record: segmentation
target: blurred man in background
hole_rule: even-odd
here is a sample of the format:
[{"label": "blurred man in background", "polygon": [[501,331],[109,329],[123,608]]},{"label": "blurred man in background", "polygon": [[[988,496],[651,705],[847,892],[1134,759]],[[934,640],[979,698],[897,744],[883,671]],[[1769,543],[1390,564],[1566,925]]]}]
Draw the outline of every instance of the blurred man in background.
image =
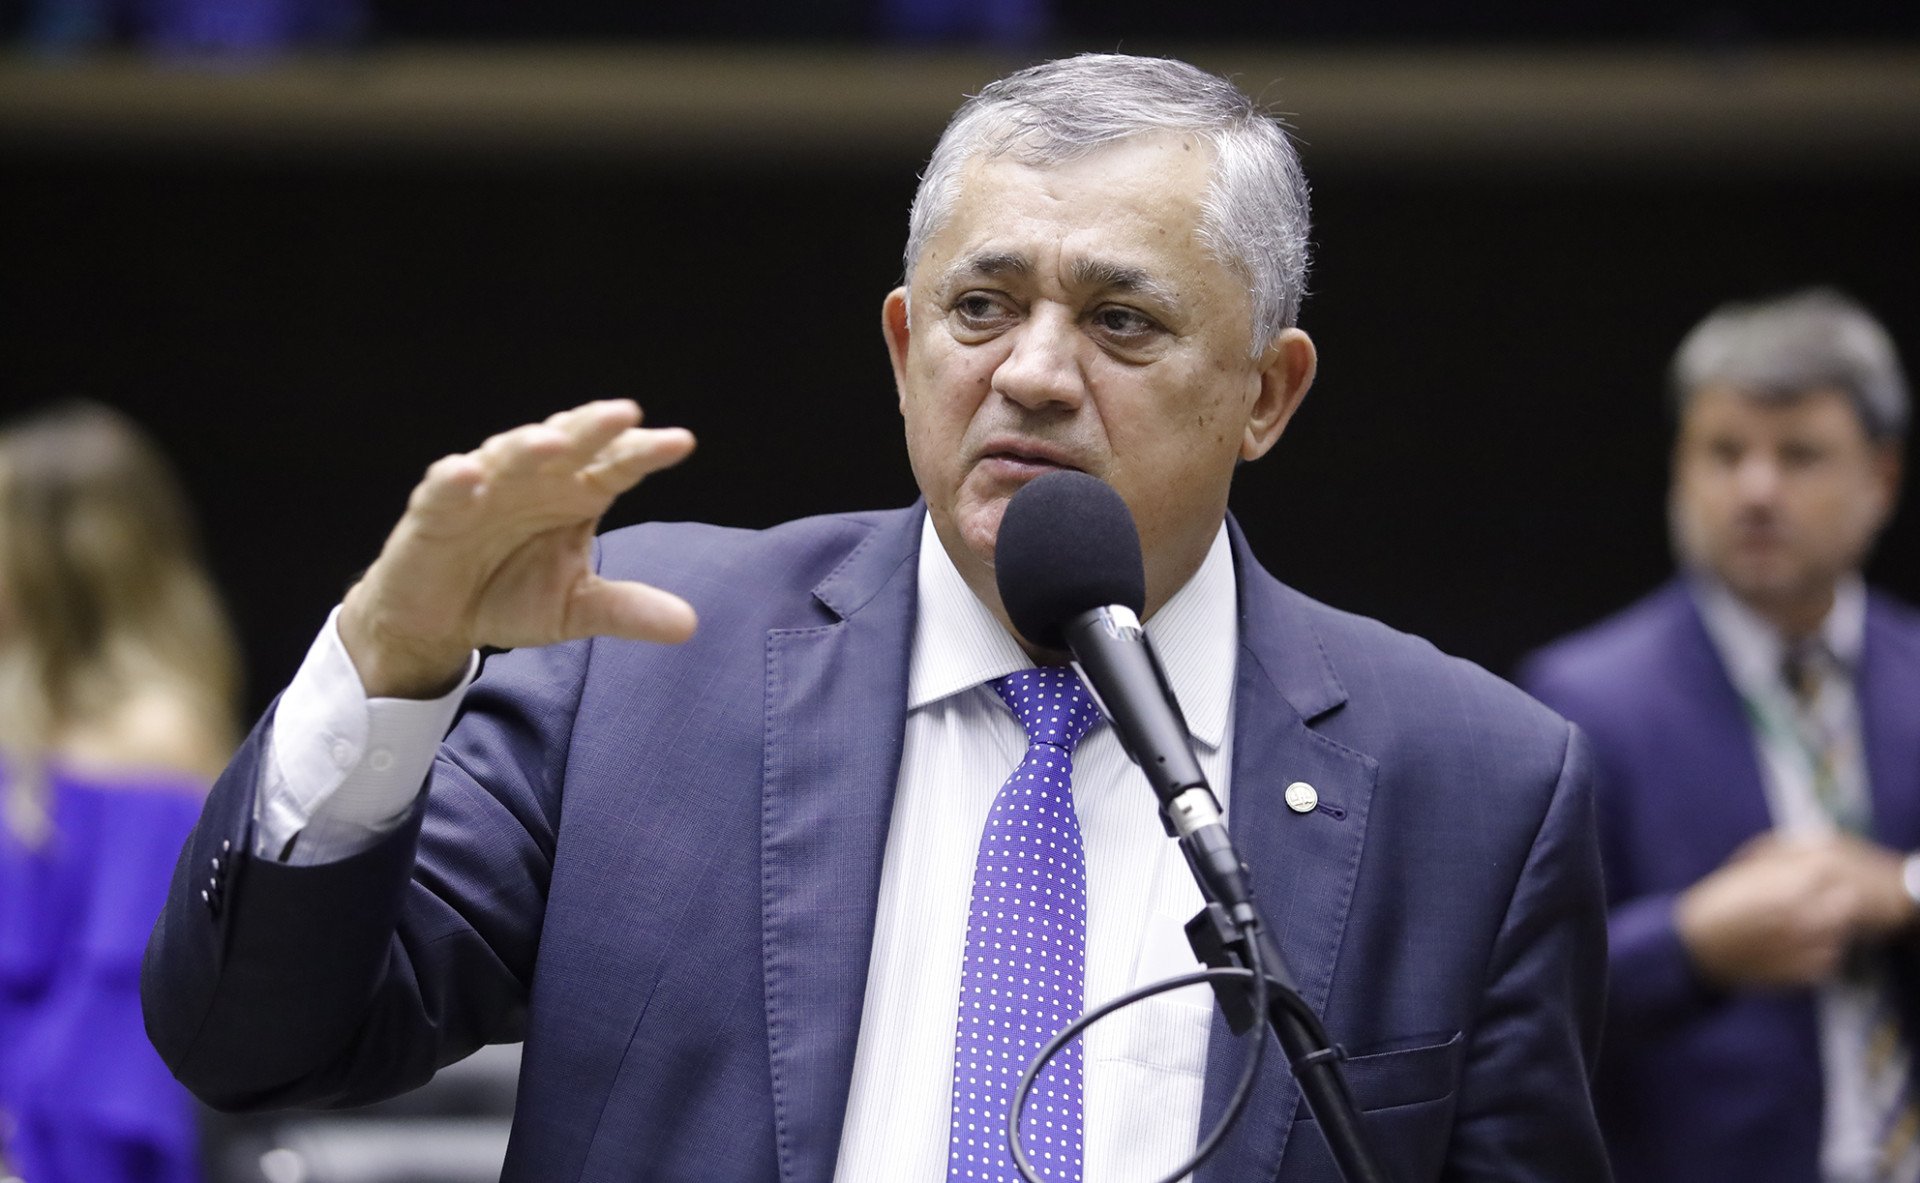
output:
[{"label": "blurred man in background", "polygon": [[1913,930],[1920,885],[1920,737],[1920,615],[1863,585],[1860,568],[1895,506],[1909,414],[1907,389],[1888,335],[1864,309],[1832,291],[1807,291],[1769,302],[1720,308],[1685,338],[1671,369],[1679,428],[1672,458],[1670,521],[1681,577],[1618,615],[1541,651],[1523,668],[1522,682],[1594,738],[1601,767],[1600,823],[1610,909],[1610,1004],[1597,1093],[1618,1174],[1639,1183],[1685,1183],[1713,1179],[1886,1183],[1920,1178],[1912,1065],[1920,1018]]}]

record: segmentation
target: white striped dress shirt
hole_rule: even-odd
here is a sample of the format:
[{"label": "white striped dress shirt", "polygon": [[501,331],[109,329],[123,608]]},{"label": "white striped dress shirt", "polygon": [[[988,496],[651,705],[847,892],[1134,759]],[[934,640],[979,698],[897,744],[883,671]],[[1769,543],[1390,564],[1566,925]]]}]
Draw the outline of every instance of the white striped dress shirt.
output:
[{"label": "white striped dress shirt", "polygon": [[[1033,663],[964,582],[927,523],[923,530],[904,755],[881,881],[874,947],[836,1180],[840,1183],[894,1183],[945,1178],[952,1053],[975,849],[991,802],[1027,747],[1022,728],[987,682]],[[1154,793],[1105,724],[1096,726],[1074,752],[1074,799],[1086,854],[1088,891],[1086,990],[1090,1007],[1141,984],[1197,969],[1182,928],[1202,902],[1183,860],[1159,823]],[[1192,1151],[1197,1139],[1212,1001],[1206,987],[1194,987],[1129,1008],[1091,1028],[1085,1042],[1085,1179],[1113,1183],[1158,1179]],[[1230,549],[1223,526],[1198,572],[1146,625],[1192,731],[1203,772],[1226,803],[1237,630],[1236,589]]]}]

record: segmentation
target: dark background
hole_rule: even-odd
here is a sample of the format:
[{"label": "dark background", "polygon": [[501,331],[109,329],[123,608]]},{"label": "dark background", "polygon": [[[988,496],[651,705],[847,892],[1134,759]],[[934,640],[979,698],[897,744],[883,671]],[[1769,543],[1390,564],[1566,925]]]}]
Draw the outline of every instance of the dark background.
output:
[{"label": "dark background", "polygon": [[[685,424],[701,437],[698,453],[615,508],[615,520],[692,518],[755,527],[808,513],[907,503],[914,495],[877,322],[880,298],[897,279],[907,203],[930,141],[836,153],[539,153],[521,147],[415,154],[332,146],[183,145],[0,135],[0,401],[8,413],[76,394],[118,405],[151,429],[178,463],[204,516],[211,559],[250,653],[250,704],[257,708],[289,675],[326,611],[373,553],[423,466],[494,431],[594,396],[635,395],[655,422]],[[1909,156],[1826,158],[1526,153],[1469,158],[1414,151],[1348,155],[1316,145],[1316,111],[1293,106],[1315,192],[1315,273],[1302,322],[1321,347],[1321,378],[1279,449],[1240,475],[1234,509],[1269,568],[1308,593],[1377,617],[1504,672],[1522,652],[1613,609],[1665,577],[1663,366],[1681,335],[1716,303],[1825,282],[1846,289],[1882,316],[1909,361],[1920,356],[1920,289],[1913,250],[1920,168]],[[459,28],[452,10],[414,9],[415,29],[379,9],[372,24],[392,35],[532,36],[502,4]],[[1884,538],[1873,573],[1905,598],[1920,598],[1920,556],[1904,513]],[[1910,37],[1912,6],[1837,6],[1853,36]],[[1686,27],[1769,35],[1769,11],[1690,10]],[[1520,26],[1517,4],[1488,39],[1552,39],[1565,29]],[[1395,30],[1412,52],[1433,32],[1411,7]],[[1652,15],[1632,36],[1666,36]]]}]

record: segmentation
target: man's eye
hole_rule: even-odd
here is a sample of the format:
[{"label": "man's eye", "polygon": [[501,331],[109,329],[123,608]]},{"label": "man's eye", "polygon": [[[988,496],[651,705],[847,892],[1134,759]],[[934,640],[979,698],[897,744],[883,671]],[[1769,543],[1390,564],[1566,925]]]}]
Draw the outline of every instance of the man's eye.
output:
[{"label": "man's eye", "polygon": [[1100,309],[1095,313],[1094,321],[1104,331],[1115,336],[1133,338],[1142,336],[1154,330],[1157,326],[1153,320],[1137,310],[1124,307],[1114,306]]},{"label": "man's eye", "polygon": [[1002,302],[985,293],[969,293],[959,297],[952,305],[952,310],[963,323],[976,327],[994,324],[1006,318],[1008,310]]},{"label": "man's eye", "polygon": [[1818,445],[1806,443],[1789,442],[1781,447],[1779,455],[1784,467],[1804,469],[1815,466],[1825,457],[1825,450]]}]

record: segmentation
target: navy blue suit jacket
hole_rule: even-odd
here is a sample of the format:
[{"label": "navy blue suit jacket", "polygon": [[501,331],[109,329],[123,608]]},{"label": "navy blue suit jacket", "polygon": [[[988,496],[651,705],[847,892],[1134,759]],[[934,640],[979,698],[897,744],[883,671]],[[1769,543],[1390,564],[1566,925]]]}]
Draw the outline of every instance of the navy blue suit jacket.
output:
[{"label": "navy blue suit jacket", "polygon": [[[174,1070],[214,1105],[356,1104],[408,1088],[485,1041],[526,1040],[507,1180],[828,1180],[833,1170],[853,1066],[882,859],[902,745],[921,515],[919,509],[810,519],[758,533],[682,525],[646,525],[601,539],[601,569],[675,590],[701,611],[699,635],[679,648],[601,639],[495,656],[471,691],[409,824],[371,850],[337,864],[297,868],[248,857],[252,785],[265,747],[258,729],[215,790],[183,860],[144,969],[150,1033]],[[1242,627],[1234,721],[1233,828],[1300,989],[1352,1055],[1347,1075],[1399,1183],[1442,1178],[1584,1181],[1607,1178],[1586,1082],[1600,1011],[1604,926],[1585,747],[1569,726],[1502,681],[1383,626],[1317,605],[1264,574],[1234,531]],[[1338,1177],[1280,1055],[1272,1055],[1246,1118],[1203,1179],[1306,1181]],[[1203,1120],[1217,1118],[1244,1050],[1215,1022]],[[1293,780],[1317,786],[1322,807],[1302,816],[1282,803]]]},{"label": "navy blue suit jacket", "polygon": [[[1521,683],[1591,736],[1600,768],[1599,820],[1610,910],[1610,994],[1597,1091],[1605,1131],[1621,1178],[1648,1183],[1688,1183],[1717,1178],[1801,1183],[1817,1179],[1824,1102],[1813,996],[1809,991],[1728,994],[1711,989],[1696,977],[1671,921],[1676,896],[1719,866],[1746,840],[1772,827],[1758,757],[1742,704],[1684,584],[1676,581],[1608,620],[1539,652],[1522,668]],[[1920,615],[1877,594],[1869,594],[1863,659],[1856,674],[1877,841],[1896,849],[1920,848]],[[1906,947],[1895,970],[1910,982]],[[1911,1020],[1916,995],[1903,991]]]}]

